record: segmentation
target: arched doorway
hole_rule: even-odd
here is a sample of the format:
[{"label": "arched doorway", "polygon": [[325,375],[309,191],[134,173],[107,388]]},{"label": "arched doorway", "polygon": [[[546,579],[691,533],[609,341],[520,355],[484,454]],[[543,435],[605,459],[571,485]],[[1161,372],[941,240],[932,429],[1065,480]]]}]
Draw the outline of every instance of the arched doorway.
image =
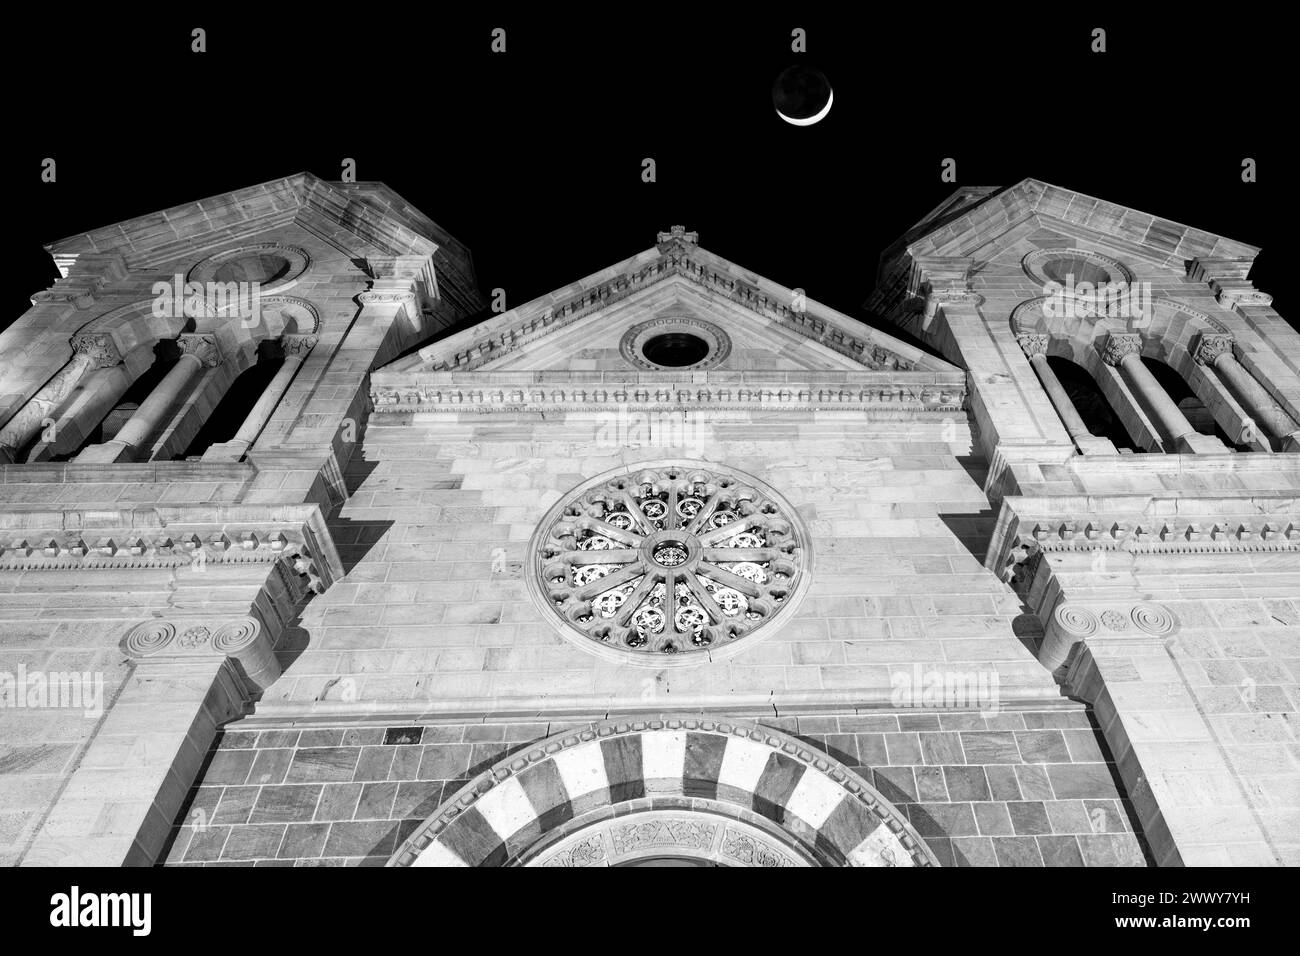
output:
[{"label": "arched doorway", "polygon": [[821,866],[938,866],[937,860],[901,814],[857,774],[793,737],[746,721],[666,718],[653,720],[603,722],[548,738],[498,763],[465,786],[416,829],[389,861],[390,866],[595,866],[628,865]]}]

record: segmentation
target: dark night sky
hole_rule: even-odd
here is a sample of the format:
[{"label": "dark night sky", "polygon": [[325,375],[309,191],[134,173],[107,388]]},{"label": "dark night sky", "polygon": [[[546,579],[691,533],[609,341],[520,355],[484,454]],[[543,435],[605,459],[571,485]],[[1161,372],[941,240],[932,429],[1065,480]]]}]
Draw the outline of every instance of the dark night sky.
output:
[{"label": "dark night sky", "polygon": [[[23,131],[3,154],[14,203],[8,224],[12,275],[3,325],[57,275],[41,245],[70,234],[302,170],[337,180],[342,157],[356,158],[359,178],[383,180],[472,248],[483,289],[503,287],[511,307],[646,248],[659,230],[677,222],[700,232],[704,247],[859,318],[881,250],[956,187],[939,181],[941,159],[957,158],[958,185],[1009,185],[1028,175],[1263,247],[1253,278],[1285,314],[1292,296],[1282,283],[1295,161],[1284,145],[1280,71],[1289,61],[1282,24],[1259,18],[1201,25],[1165,7],[1160,27],[1114,17],[1034,15],[1009,23],[918,8],[914,20],[840,22],[793,9],[777,17],[710,18],[688,7],[651,5],[578,22],[502,14],[449,20],[441,8],[377,8],[374,17],[318,15],[330,25],[316,29],[171,14],[134,23],[32,26],[17,46],[59,53],[39,69],[8,60],[9,88],[26,92],[11,123]],[[829,119],[809,129],[782,124],[770,106],[775,74],[798,59],[788,45],[795,25],[809,31],[807,61],[826,72],[836,91]],[[189,29],[207,27],[209,53],[189,53]],[[1259,161],[1259,183],[1242,184],[1239,164],[1248,155]],[[1088,52],[1093,26],[1107,27],[1109,53]],[[39,183],[40,160],[58,159],[58,183]],[[507,28],[507,54],[488,52],[493,26]],[[658,183],[641,183],[641,159],[657,160]]]}]

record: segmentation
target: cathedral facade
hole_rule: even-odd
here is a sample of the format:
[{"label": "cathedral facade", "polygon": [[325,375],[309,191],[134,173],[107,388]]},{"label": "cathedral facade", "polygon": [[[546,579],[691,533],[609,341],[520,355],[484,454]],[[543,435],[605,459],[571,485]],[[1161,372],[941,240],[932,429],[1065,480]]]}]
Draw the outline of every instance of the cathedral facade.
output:
[{"label": "cathedral facade", "polygon": [[874,329],[708,250],[688,228],[647,229],[647,250],[508,312],[487,312],[468,249],[382,183],[336,184],[302,174],[77,235],[48,247],[62,275],[0,339],[0,861],[8,865],[1053,866],[1300,864],[1300,338],[1248,279],[1255,247],[1032,180],[1001,189],[962,188],[884,251],[867,308],[898,336]]}]

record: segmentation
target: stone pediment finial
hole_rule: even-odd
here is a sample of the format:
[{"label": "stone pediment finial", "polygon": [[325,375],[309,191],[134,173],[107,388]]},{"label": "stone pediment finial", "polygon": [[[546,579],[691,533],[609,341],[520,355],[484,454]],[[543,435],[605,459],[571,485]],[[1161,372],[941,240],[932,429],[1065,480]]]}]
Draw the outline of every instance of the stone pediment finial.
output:
[{"label": "stone pediment finial", "polygon": [[662,254],[671,251],[689,251],[698,245],[699,239],[698,232],[688,232],[682,225],[675,225],[667,232],[657,232],[657,248]]}]

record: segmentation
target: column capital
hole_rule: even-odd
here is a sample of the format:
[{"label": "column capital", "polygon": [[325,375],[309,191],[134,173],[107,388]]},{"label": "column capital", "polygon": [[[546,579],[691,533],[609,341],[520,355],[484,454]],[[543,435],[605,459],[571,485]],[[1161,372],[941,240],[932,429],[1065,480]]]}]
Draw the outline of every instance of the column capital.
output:
[{"label": "column capital", "polygon": [[75,354],[85,355],[90,358],[95,368],[109,368],[122,363],[122,357],[111,335],[107,333],[84,333],[73,337],[71,343]]},{"label": "column capital", "polygon": [[294,334],[284,334],[279,338],[286,357],[304,357],[318,344],[318,337],[314,335]]},{"label": "column capital", "polygon": [[215,335],[187,333],[178,336],[176,341],[182,353],[186,355],[190,355],[198,359],[203,367],[211,368],[221,364],[222,358]]},{"label": "column capital", "polygon": [[1039,332],[1023,332],[1015,334],[1016,340],[1028,358],[1032,358],[1039,355],[1046,355],[1048,345],[1050,338],[1049,333]]},{"label": "column capital", "polygon": [[1135,355],[1140,357],[1142,350],[1142,343],[1141,336],[1136,333],[1112,333],[1107,334],[1106,338],[1098,341],[1097,348],[1106,364],[1118,365],[1128,356]]},{"label": "column capital", "polygon": [[1194,356],[1197,363],[1203,365],[1213,365],[1217,359],[1224,355],[1233,356],[1234,340],[1230,334],[1201,332],[1199,336]]},{"label": "column capital", "polygon": [[388,305],[398,306],[407,305],[416,306],[418,296],[412,291],[382,290],[384,291],[372,290],[358,294],[358,300],[363,306]]}]

